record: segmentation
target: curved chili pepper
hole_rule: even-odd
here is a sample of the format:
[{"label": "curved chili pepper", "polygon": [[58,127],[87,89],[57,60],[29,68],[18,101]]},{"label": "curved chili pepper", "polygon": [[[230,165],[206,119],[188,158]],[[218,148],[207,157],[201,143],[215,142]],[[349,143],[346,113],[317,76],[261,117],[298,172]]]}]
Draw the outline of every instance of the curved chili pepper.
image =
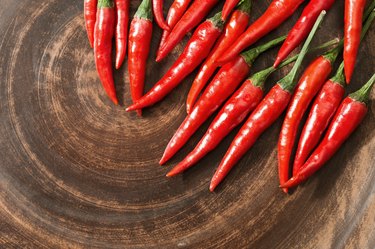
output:
[{"label": "curved chili pepper", "polygon": [[154,17],[155,15],[155,20],[159,27],[163,29],[164,30],[170,30],[170,28],[167,23],[165,19],[164,20],[163,11],[163,5],[164,1],[162,0],[152,0],[153,9]]},{"label": "curved chili pepper", "polygon": [[[174,176],[186,170],[195,164],[208,153],[214,149],[222,140],[226,136],[245,119],[250,112],[257,106],[263,96],[264,84],[269,76],[270,74],[296,60],[299,55],[296,55],[282,62],[277,69],[270,67],[255,74],[245,81],[242,85],[230,98],[221,109],[203,137],[193,151],[167,174],[168,177]],[[311,50],[312,51],[327,48],[337,43],[336,38]]]},{"label": "curved chili pepper", "polygon": [[345,18],[344,25],[345,23],[344,32],[344,50],[343,54],[346,81],[349,85],[354,69],[357,55],[359,46],[362,26],[362,17],[366,2],[366,0],[345,0]]},{"label": "curved chili pepper", "polygon": [[[152,36],[153,29],[151,4],[151,0],[143,0],[136,13],[132,21],[130,26],[129,39],[128,64],[129,78],[131,94],[133,102],[135,102],[142,97],[144,89],[144,84],[146,73],[146,68],[147,60],[149,53]],[[142,113],[141,110],[137,110],[138,115],[141,116]]]},{"label": "curved chili pepper", "polygon": [[[293,176],[296,175],[310,154],[318,143],[323,133],[326,129],[340,104],[344,95],[345,91],[344,63],[342,62],[334,77],[326,82],[317,96],[313,104],[308,118],[302,131],[297,150],[293,168]],[[371,24],[375,18],[375,0],[370,8],[371,12],[367,11],[363,19],[367,18],[362,30],[361,39],[363,38],[369,29]]]},{"label": "curved chili pepper", "polygon": [[228,19],[227,18],[235,7],[240,1],[241,0],[226,0],[224,6],[223,5],[222,15],[222,19],[224,20]]},{"label": "curved chili pepper", "polygon": [[216,40],[220,35],[224,24],[221,18],[221,11],[218,14],[204,22],[198,27],[189,41],[181,55],[179,57],[164,76],[159,80],[149,92],[132,105],[125,110],[127,111],[131,111],[150,106],[161,100],[177,86],[188,75],[207,57]]},{"label": "curved chili pepper", "polygon": [[[298,128],[303,116],[314,97],[318,92],[326,81],[332,70],[332,66],[341,48],[341,45],[332,51],[325,55],[320,56],[311,63],[304,72],[300,79],[296,90],[293,96],[283,123],[279,137],[278,146],[278,164],[280,185],[289,180],[290,161],[292,152],[294,146]],[[283,191],[287,193],[287,188]]]},{"label": "curved chili pepper", "polygon": [[98,7],[97,14],[97,20],[95,25],[94,40],[94,50],[96,67],[101,81],[104,88],[107,94],[116,105],[118,104],[118,100],[116,96],[116,92],[112,72],[112,60],[111,56],[112,48],[112,40],[114,32],[115,26],[115,14],[113,2],[112,0],[99,0],[97,7]]},{"label": "curved chili pepper", "polygon": [[338,109],[322,141],[299,171],[298,174],[285,183],[280,186],[286,188],[294,187],[306,180],[324,165],[337,151],[341,146],[360,124],[368,111],[367,104],[370,92],[375,82],[375,73],[371,78],[362,88],[345,98]]},{"label": "curved chili pepper", "polygon": [[304,9],[301,15],[293,27],[290,31],[285,41],[279,51],[276,59],[274,65],[276,67],[303,41],[306,37],[311,29],[314,23],[322,10],[329,10],[332,6],[335,0],[311,0],[308,4]]},{"label": "curved chili pepper", "polygon": [[90,44],[91,47],[93,47],[94,43],[94,32],[96,19],[97,5],[97,0],[85,0],[84,3],[84,12],[85,24],[88,37]]},{"label": "curved chili pepper", "polygon": [[318,143],[322,135],[336,111],[341,102],[345,92],[344,86],[345,82],[343,71],[345,65],[342,63],[335,76],[326,82],[317,96],[313,104],[308,118],[303,129],[299,142],[293,167],[293,177],[297,174],[302,166],[304,164],[310,153]]},{"label": "curved chili pepper", "polygon": [[217,67],[215,63],[216,59],[224,52],[228,49],[228,48],[235,40],[239,35],[243,33],[247,26],[250,20],[250,13],[252,0],[244,0],[233,13],[229,21],[226,25],[223,33],[217,42],[215,46],[206,60],[201,67],[198,73],[193,82],[190,90],[187,97],[187,112],[189,115],[194,104],[200,93],[211,77],[214,73]]},{"label": "curved chili pepper", "polygon": [[185,119],[173,136],[164,152],[163,156],[159,163],[162,165],[172,157],[189,139],[202,124],[212,115],[231,94],[235,91],[237,87],[245,78],[247,76],[254,61],[261,53],[281,43],[285,38],[285,36],[271,41],[265,44],[250,50],[240,55],[234,60],[223,66],[215,76],[200,98],[190,114]]},{"label": "curved chili pepper", "polygon": [[277,27],[293,14],[298,7],[304,0],[273,0],[268,8],[263,15],[247,28],[247,29],[230,47],[227,52],[223,54],[217,61],[218,64],[223,64],[231,60],[242,51],[247,47],[253,44],[261,38]]},{"label": "curved chili pepper", "polygon": [[115,65],[116,69],[119,69],[124,61],[127,47],[128,32],[129,12],[129,0],[115,0],[115,4],[117,15],[117,20],[115,36],[116,40],[116,58]]},{"label": "curved chili pepper", "polygon": [[314,35],[325,14],[324,10],[318,18],[304,45],[298,58],[291,71],[273,87],[256,108],[249,117],[232,142],[213,177],[210,184],[210,191],[213,191],[245,153],[252,147],[262,133],[276,121],[286,108],[292,95],[292,92],[297,82],[296,79],[298,70],[301,64],[309,46]]},{"label": "curved chili pepper", "polygon": [[[191,1],[192,0],[175,0],[172,4],[168,12],[167,18],[166,19],[168,26],[172,29],[182,17]],[[170,33],[170,31],[164,30],[163,31],[158,50],[157,54],[159,51],[164,45],[166,40]]]},{"label": "curved chili pepper", "polygon": [[218,2],[220,0],[195,0],[182,17],[174,27],[165,42],[164,46],[158,51],[156,61],[158,62],[165,58],[182,39],[185,35],[201,22],[202,20]]}]

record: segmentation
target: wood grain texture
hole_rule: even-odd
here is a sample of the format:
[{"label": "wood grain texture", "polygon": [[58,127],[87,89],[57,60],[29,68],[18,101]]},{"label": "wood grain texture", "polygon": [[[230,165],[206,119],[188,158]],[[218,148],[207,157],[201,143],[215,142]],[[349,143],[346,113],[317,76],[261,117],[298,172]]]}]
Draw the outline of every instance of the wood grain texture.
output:
[{"label": "wood grain texture", "polygon": [[[208,193],[209,181],[235,133],[231,134],[219,147],[184,175],[171,179],[165,177],[166,172],[192,149],[207,127],[207,122],[165,168],[157,165],[167,143],[185,116],[185,99],[193,76],[189,77],[162,102],[145,110],[143,119],[125,112],[124,107],[131,103],[125,65],[115,75],[120,106],[114,107],[106,96],[96,74],[93,56],[84,30],[83,1],[69,0],[0,0],[0,127],[0,248],[306,248],[375,248],[375,101],[371,101],[369,113],[362,124],[330,162],[310,180],[288,196],[278,189],[276,146],[281,119],[266,132],[233,170],[215,193]],[[356,89],[374,73],[375,34],[373,25],[360,49],[357,67],[349,91]],[[343,0],[335,2],[315,40],[315,45],[342,34]],[[156,28],[148,67],[147,90],[163,75],[182,49],[182,44],[162,63],[153,62],[161,31]],[[278,49],[274,49],[260,58],[255,64],[254,72],[273,63]],[[264,38],[261,42],[286,33],[301,12],[302,8],[279,29]],[[254,1],[252,20],[260,16],[270,1]],[[271,77],[268,82],[268,88],[289,69],[285,68]],[[133,15],[140,1],[131,2],[131,10]]]}]

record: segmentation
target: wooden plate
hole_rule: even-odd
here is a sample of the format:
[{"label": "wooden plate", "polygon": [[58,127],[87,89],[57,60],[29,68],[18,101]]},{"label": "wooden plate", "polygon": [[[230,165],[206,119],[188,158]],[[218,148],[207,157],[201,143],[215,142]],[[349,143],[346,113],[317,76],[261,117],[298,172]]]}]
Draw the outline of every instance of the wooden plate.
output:
[{"label": "wooden plate", "polygon": [[[375,102],[370,103],[370,111],[362,124],[330,162],[310,180],[288,196],[279,191],[277,177],[276,146],[281,119],[266,132],[214,193],[208,192],[208,182],[236,132],[231,134],[218,148],[187,173],[172,179],[167,179],[164,174],[192,149],[207,127],[207,122],[167,166],[161,167],[158,162],[167,143],[185,116],[185,100],[193,75],[189,77],[162,102],[145,110],[143,119],[125,112],[124,107],[131,104],[126,70],[127,65],[115,73],[118,94],[122,106],[113,106],[101,87],[95,68],[92,50],[89,46],[84,28],[83,1],[71,0],[0,0],[0,117],[0,248],[11,248],[251,248],[375,248]],[[364,41],[359,53],[357,68],[349,91],[359,88],[374,72],[375,31],[373,27]],[[179,45],[163,63],[154,63],[155,52],[161,32],[155,25],[152,50],[148,66],[146,91],[160,78],[177,57],[183,46]],[[343,0],[336,2],[313,43],[317,44],[342,35]],[[286,33],[298,17],[301,7],[294,16],[278,29],[265,38],[261,42]],[[275,48],[261,57],[255,64],[254,72],[271,64],[277,51]],[[252,20],[256,19],[268,7],[269,1],[254,1]],[[288,68],[274,74],[267,83],[268,87],[287,72]],[[131,2],[131,12],[134,13],[140,1]]]}]

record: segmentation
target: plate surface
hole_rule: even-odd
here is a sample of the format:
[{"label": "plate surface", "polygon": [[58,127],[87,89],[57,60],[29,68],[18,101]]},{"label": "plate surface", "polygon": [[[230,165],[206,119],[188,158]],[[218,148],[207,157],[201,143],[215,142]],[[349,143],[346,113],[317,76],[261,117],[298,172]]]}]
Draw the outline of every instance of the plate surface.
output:
[{"label": "plate surface", "polygon": [[[184,118],[186,94],[194,76],[189,77],[162,102],[145,110],[143,119],[125,112],[124,107],[131,103],[125,65],[115,75],[121,106],[115,107],[106,96],[97,77],[92,50],[89,46],[84,28],[83,1],[69,0],[0,0],[0,130],[0,248],[11,248],[222,248],[375,248],[375,101],[371,101],[369,113],[362,124],[329,163],[310,180],[287,197],[278,188],[276,143],[282,120],[278,120],[259,140],[214,193],[208,191],[209,180],[234,136],[235,131],[213,152],[187,173],[169,180],[164,175],[193,148],[209,124],[205,124],[181,151],[166,166],[160,167],[158,162],[167,143]],[[360,49],[356,72],[348,91],[356,89],[370,77],[374,70],[375,34],[373,26]],[[313,43],[317,44],[342,35],[343,1],[337,1],[327,16]],[[177,57],[183,46],[179,45],[163,63],[152,62],[161,32],[155,25],[152,49],[148,66],[146,91],[160,78]],[[301,9],[278,29],[265,38],[261,42],[286,33],[297,19]],[[272,64],[277,48],[263,55],[255,64],[253,72]],[[254,1],[252,21],[261,15],[271,1]],[[268,88],[289,70],[287,68],[274,74],[267,83]],[[131,12],[134,13],[140,1],[131,2]]]}]

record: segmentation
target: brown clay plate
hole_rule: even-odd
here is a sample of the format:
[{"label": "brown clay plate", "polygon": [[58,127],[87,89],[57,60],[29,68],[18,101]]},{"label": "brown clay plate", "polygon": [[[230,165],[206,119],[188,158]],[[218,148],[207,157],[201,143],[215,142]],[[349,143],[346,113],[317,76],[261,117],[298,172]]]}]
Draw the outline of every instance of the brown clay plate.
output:
[{"label": "brown clay plate", "polygon": [[[375,101],[371,102],[369,112],[362,124],[329,163],[310,180],[288,196],[278,189],[276,145],[281,119],[266,132],[214,193],[208,191],[209,180],[234,136],[235,131],[213,152],[192,169],[177,178],[167,179],[164,174],[191,150],[207,127],[207,122],[167,166],[161,167],[158,162],[167,143],[185,116],[185,99],[193,76],[189,77],[162,102],[145,110],[143,119],[125,112],[124,107],[131,103],[125,65],[115,73],[118,95],[122,102],[120,106],[113,106],[103,90],[96,74],[92,51],[89,47],[84,28],[82,0],[0,0],[0,231],[0,248],[276,248],[375,248]],[[375,33],[372,27],[361,48],[354,79],[349,91],[356,89],[374,73]],[[337,1],[327,17],[313,44],[317,44],[342,35],[343,17],[343,1]],[[161,31],[155,26],[152,49],[148,66],[146,91],[158,80],[177,57],[183,46],[179,46],[163,63],[158,64],[153,61]],[[265,38],[261,42],[286,33],[301,12],[301,7],[297,13],[278,29]],[[272,64],[277,49],[262,56],[255,64],[253,72]],[[260,16],[269,4],[268,1],[254,1],[252,20]],[[274,74],[268,81],[268,87],[287,72],[288,68]],[[140,1],[131,2],[131,12],[134,13]]]}]

